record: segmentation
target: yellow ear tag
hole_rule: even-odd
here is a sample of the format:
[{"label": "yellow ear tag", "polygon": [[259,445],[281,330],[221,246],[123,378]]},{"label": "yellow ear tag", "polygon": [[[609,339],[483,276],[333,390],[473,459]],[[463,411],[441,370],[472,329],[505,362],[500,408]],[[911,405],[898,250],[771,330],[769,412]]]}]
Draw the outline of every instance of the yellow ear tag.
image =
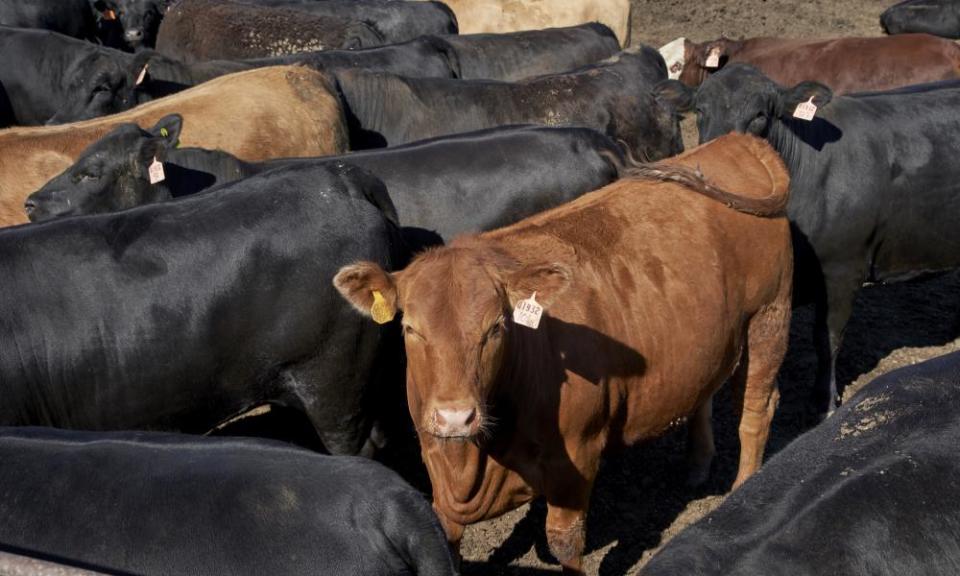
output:
[{"label": "yellow ear tag", "polygon": [[394,311],[389,307],[380,291],[376,290],[372,291],[374,301],[371,306],[370,311],[372,317],[375,322],[379,324],[384,324],[390,322],[394,317]]},{"label": "yellow ear tag", "polygon": [[163,137],[167,137],[169,134],[168,130],[165,128],[161,128],[160,131],[161,136]]}]

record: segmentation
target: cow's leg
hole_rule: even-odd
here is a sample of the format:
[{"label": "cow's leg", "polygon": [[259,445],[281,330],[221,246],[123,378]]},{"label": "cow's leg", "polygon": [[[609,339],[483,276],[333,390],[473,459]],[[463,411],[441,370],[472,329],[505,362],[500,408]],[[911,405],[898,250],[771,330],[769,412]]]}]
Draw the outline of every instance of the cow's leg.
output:
[{"label": "cow's leg", "polygon": [[814,330],[814,340],[817,357],[817,375],[812,402],[820,419],[830,416],[841,401],[836,382],[836,361],[847,324],[851,315],[856,292],[862,283],[860,275],[825,275],[826,288],[824,297],[817,300]]},{"label": "cow's leg", "polygon": [[548,496],[548,506],[546,524],[546,533],[548,545],[551,552],[561,564],[563,574],[574,575],[582,575],[582,558],[585,546],[585,529],[586,509],[569,508],[551,504]]},{"label": "cow's leg", "polygon": [[688,471],[687,484],[692,487],[700,486],[708,479],[712,462],[715,454],[715,449],[712,422],[712,394],[698,408],[688,423],[687,451],[686,456]]},{"label": "cow's leg", "polygon": [[776,377],[787,348],[789,336],[789,317],[791,311],[788,286],[784,297],[763,308],[751,319],[748,327],[747,342],[740,363],[732,381],[734,396],[740,416],[739,426],[740,456],[738,472],[733,488],[737,488],[760,467],[771,424],[779,397],[776,381]]}]

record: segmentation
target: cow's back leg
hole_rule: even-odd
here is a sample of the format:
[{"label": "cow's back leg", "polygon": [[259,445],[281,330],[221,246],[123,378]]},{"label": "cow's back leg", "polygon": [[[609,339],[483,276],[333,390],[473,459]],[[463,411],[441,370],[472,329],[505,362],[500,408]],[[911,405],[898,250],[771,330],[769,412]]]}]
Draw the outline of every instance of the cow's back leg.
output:
[{"label": "cow's back leg", "polygon": [[814,341],[817,358],[817,375],[811,403],[817,411],[819,419],[831,415],[841,402],[836,379],[836,362],[847,324],[850,318],[857,290],[862,284],[861,276],[857,273],[843,274],[824,274],[825,290],[823,296],[816,301],[814,329]]},{"label": "cow's back leg", "polygon": [[687,482],[688,486],[695,487],[704,484],[708,479],[715,452],[714,438],[712,426],[712,394],[698,407],[688,424],[688,433],[686,453],[686,460],[688,471]]},{"label": "cow's back leg", "polygon": [[788,283],[786,295],[763,307],[749,320],[746,345],[742,353],[741,361],[731,381],[736,410],[739,414],[740,455],[738,473],[732,488],[736,488],[760,468],[775,409],[779,398],[776,377],[787,348],[789,336],[789,321],[791,310]]}]

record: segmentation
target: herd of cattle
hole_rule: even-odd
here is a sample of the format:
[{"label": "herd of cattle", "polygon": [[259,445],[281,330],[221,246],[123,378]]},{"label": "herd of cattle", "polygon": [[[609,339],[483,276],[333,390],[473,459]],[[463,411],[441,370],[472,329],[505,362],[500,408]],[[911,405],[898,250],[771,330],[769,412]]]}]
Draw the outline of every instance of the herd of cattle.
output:
[{"label": "herd of cattle", "polygon": [[[642,571],[648,575],[960,574],[960,458],[960,352],[881,377],[841,406],[834,365],[859,288],[960,267],[960,44],[960,1],[907,0],[882,14],[886,37],[811,40],[760,38],[695,43],[682,37],[658,49],[631,42],[629,0],[41,0],[0,2],[0,267],[0,573],[449,575],[459,572],[458,546],[466,526],[505,513],[538,496],[547,500],[546,541],[564,573],[581,574],[590,495],[603,455],[687,423],[689,483],[701,484],[712,472],[712,395],[727,382],[734,398],[741,446],[734,493],[714,512],[676,537]],[[814,304],[818,370],[810,382],[810,414],[820,423],[762,466],[793,306]],[[199,437],[265,404],[303,412],[328,456],[268,439]],[[375,459],[418,450],[431,484],[432,502]],[[684,153],[679,119],[695,112],[701,145]]]}]

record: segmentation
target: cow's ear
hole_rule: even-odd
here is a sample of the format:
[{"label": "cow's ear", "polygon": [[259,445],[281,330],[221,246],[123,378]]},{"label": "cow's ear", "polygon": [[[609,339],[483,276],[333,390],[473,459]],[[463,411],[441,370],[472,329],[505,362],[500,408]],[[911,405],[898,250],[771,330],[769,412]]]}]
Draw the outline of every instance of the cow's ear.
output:
[{"label": "cow's ear", "polygon": [[145,82],[149,79],[149,62],[159,54],[151,49],[144,49],[135,54],[127,74],[127,78],[128,86],[132,88],[136,88]]},{"label": "cow's ear", "polygon": [[553,305],[568,287],[572,278],[572,272],[568,266],[558,262],[527,265],[508,274],[505,281],[507,292],[511,307],[515,307],[519,301],[527,299],[536,292],[536,301],[545,309]]},{"label": "cow's ear", "polygon": [[819,109],[826,105],[831,101],[833,94],[830,88],[817,82],[811,81],[804,81],[791,88],[784,91],[780,94],[778,102],[778,111],[779,115],[786,117],[792,116],[798,105],[804,102],[808,102],[812,99],[814,105]]},{"label": "cow's ear", "polygon": [[181,114],[170,114],[160,119],[149,131],[153,137],[160,140],[160,144],[167,149],[172,149],[176,147],[179,141],[182,128],[183,120]]},{"label": "cow's ear", "polygon": [[679,113],[685,113],[692,109],[695,91],[678,80],[669,79],[660,82],[654,86],[652,93],[656,100],[667,107]]},{"label": "cow's ear", "polygon": [[341,268],[334,278],[333,283],[335,287],[340,293],[353,307],[366,316],[381,324],[388,322],[394,318],[399,308],[398,301],[398,294],[394,277],[374,262],[362,261]]}]

